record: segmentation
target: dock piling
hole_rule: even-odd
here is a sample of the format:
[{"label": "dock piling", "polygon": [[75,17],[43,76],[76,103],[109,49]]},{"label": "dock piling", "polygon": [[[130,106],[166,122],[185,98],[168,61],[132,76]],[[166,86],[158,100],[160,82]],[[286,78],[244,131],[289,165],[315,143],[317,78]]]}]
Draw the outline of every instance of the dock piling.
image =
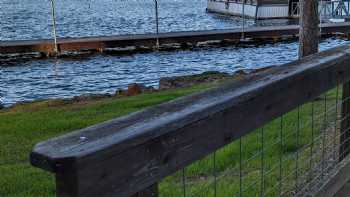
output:
[{"label": "dock piling", "polygon": [[52,20],[52,24],[53,28],[52,26],[54,41],[54,53],[58,54],[59,52],[59,50],[57,42],[57,38],[56,23],[55,8],[55,0],[50,0],[51,4],[51,10]]},{"label": "dock piling", "polygon": [[160,46],[159,39],[159,21],[158,6],[158,0],[154,0],[155,6],[155,12],[156,28],[156,48],[159,49],[159,44]]}]

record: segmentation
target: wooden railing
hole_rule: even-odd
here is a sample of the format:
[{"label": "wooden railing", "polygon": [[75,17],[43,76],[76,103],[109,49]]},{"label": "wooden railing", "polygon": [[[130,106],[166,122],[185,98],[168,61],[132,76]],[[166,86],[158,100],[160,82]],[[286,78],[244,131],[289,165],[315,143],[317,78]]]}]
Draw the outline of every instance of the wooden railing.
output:
[{"label": "wooden railing", "polygon": [[[342,46],[287,64],[273,68],[259,74],[252,75],[241,81],[227,84],[215,89],[189,96],[100,124],[40,143],[35,146],[30,156],[32,165],[54,173],[56,177],[57,196],[122,196],[158,196],[157,183],[167,177],[200,159],[254,131],[274,119],[279,117],[304,104],[313,101],[322,94],[341,84],[346,83],[343,97],[349,96],[348,86],[350,78],[350,46]],[[340,179],[337,173],[332,173],[332,183],[324,182],[322,189],[332,195],[342,187],[350,178],[348,173]],[[350,99],[343,99],[343,121],[347,122],[349,118],[345,118]],[[343,141],[350,136],[348,130],[341,135]],[[345,153],[342,157],[341,161],[347,161]],[[347,150],[342,144],[343,153]],[[348,125],[342,123],[343,129]],[[343,167],[349,164],[345,163]]]}]

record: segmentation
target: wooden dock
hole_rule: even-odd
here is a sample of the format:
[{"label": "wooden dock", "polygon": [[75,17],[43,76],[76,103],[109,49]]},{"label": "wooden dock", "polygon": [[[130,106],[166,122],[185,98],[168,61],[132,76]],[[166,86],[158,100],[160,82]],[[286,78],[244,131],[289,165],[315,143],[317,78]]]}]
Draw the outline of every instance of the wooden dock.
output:
[{"label": "wooden dock", "polygon": [[[153,48],[157,46],[157,39],[160,45],[177,44],[181,45],[194,44],[211,41],[233,41],[239,42],[242,37],[242,33],[241,29],[230,29],[228,30],[210,30],[202,31],[180,32],[153,34],[121,35],[117,36],[88,37],[80,38],[64,38],[58,39],[58,48],[60,52],[83,51],[102,51],[109,49],[132,47],[141,48]],[[12,41],[0,41],[0,54],[27,53],[31,53],[38,52],[46,54],[52,54],[55,52],[54,41],[50,39],[45,40],[34,40]],[[248,39],[275,39],[293,36],[298,36],[299,30],[299,25],[288,25],[286,26],[251,27],[245,30],[244,37]],[[341,34],[350,35],[350,22],[345,23],[330,23],[322,25],[322,35]]]}]

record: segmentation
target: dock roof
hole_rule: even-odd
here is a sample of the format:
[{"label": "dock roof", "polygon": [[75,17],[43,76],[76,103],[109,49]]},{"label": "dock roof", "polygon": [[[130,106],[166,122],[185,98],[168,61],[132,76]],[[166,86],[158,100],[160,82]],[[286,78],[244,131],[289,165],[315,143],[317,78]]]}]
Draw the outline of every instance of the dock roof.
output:
[{"label": "dock roof", "polygon": [[288,4],[288,0],[258,0],[258,2],[260,5],[264,5],[279,4]]}]

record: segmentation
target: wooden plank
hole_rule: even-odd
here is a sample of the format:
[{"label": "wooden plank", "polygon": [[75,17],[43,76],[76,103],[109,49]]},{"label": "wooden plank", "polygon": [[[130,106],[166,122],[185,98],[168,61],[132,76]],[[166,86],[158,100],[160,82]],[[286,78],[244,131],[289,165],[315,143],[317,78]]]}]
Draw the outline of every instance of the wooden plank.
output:
[{"label": "wooden plank", "polygon": [[[241,37],[241,29],[233,29],[229,30],[209,30],[201,31],[183,32],[161,33],[159,35],[153,34],[126,35],[114,36],[91,37],[77,38],[64,38],[58,39],[58,47],[63,51],[97,50],[107,48],[134,46],[139,46],[154,47],[156,44],[156,38],[159,37],[159,41],[164,44],[185,43],[189,42],[194,43],[215,40],[221,40],[234,39],[239,40]],[[53,40],[25,40],[23,41],[0,41],[0,53],[4,54],[9,53],[21,53],[38,52],[49,53],[53,52],[54,46]],[[259,39],[260,38],[271,38],[279,36],[294,36],[299,33],[297,25],[289,25],[285,26],[252,27],[246,29],[245,36],[247,38]],[[323,32],[325,34],[338,33],[350,33],[350,22],[348,23],[335,24],[333,23],[324,25]]]},{"label": "wooden plank", "polygon": [[350,182],[350,157],[345,157],[338,165],[335,171],[334,171],[330,174],[328,179],[324,181],[326,182],[320,187],[320,190],[313,196],[318,197],[330,197],[339,196],[340,193],[338,193],[349,180]]},{"label": "wooden plank", "polygon": [[64,173],[64,178],[57,181],[70,182],[60,189],[72,196],[113,196],[117,193],[120,197],[133,195],[135,192],[143,190],[167,176],[239,138],[251,132],[272,120],[302,104],[311,100],[338,84],[350,79],[350,46],[343,46],[278,67],[248,78],[239,83],[228,84],[222,87],[202,93],[193,95],[135,113],[128,116],[116,119],[37,144],[31,155],[31,163],[35,166],[51,171],[59,175]]}]

